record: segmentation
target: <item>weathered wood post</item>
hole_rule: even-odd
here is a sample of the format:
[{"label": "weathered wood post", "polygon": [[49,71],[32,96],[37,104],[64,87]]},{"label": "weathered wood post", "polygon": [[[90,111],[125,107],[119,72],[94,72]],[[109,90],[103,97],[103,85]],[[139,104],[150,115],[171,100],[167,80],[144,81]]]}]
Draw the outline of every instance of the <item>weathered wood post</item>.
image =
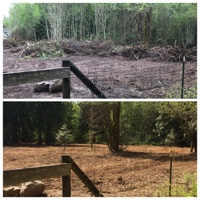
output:
[{"label": "weathered wood post", "polygon": [[[71,175],[66,175],[68,176],[62,176],[62,197],[71,197]],[[64,155],[61,157],[62,163],[70,163],[69,161],[69,157],[71,156],[64,156]]]},{"label": "weathered wood post", "polygon": [[[63,89],[63,98],[70,98],[70,73],[68,78],[63,78],[62,91]],[[68,60],[63,60],[62,63],[62,67],[68,67],[70,71],[70,61]]]}]

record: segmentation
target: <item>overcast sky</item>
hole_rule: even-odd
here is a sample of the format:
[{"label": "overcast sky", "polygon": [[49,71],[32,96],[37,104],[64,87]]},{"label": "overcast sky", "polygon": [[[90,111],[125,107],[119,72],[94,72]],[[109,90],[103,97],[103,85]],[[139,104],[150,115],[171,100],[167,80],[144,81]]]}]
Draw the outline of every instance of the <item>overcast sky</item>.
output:
[{"label": "overcast sky", "polygon": [[8,17],[9,15],[9,13],[10,3],[6,1],[5,0],[2,6],[2,12],[3,16],[4,16]]}]

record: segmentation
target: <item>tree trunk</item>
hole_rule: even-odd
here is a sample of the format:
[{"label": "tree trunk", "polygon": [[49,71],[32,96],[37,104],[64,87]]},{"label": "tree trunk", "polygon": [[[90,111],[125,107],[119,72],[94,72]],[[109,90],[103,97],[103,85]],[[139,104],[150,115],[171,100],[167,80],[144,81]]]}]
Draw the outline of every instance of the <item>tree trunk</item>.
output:
[{"label": "tree trunk", "polygon": [[146,12],[144,15],[144,19],[142,20],[144,20],[143,35],[143,44],[145,48],[149,48],[150,44],[151,28],[151,22],[152,8],[150,7]]},{"label": "tree trunk", "polygon": [[120,137],[120,110],[121,104],[120,102],[116,102],[111,105],[110,120],[108,127],[108,141],[107,139],[109,149],[113,152],[115,152],[119,151]]}]

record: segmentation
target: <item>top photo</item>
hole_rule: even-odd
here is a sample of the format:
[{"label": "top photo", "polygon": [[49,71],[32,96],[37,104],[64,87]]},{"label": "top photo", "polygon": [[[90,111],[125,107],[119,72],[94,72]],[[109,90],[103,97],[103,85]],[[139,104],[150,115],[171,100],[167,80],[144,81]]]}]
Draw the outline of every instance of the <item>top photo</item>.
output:
[{"label": "top photo", "polygon": [[3,99],[10,99],[197,99],[197,3],[15,3],[9,4],[5,3],[3,11]]}]

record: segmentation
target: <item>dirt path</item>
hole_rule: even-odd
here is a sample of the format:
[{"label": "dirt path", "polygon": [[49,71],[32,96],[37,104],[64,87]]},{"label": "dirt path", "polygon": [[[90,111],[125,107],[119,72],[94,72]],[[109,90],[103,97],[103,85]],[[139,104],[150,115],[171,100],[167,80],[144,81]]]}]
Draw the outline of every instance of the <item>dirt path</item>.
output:
[{"label": "dirt path", "polygon": [[[166,147],[150,146],[128,146],[126,151],[116,154],[110,154],[106,145],[95,145],[93,150],[89,145],[70,145],[72,146],[67,146],[65,151],[60,147],[3,147],[3,170],[46,165],[56,163],[60,163],[61,159],[61,155],[70,155],[78,165],[88,176],[105,197],[141,197],[158,196],[157,191],[161,191],[164,187],[168,192],[169,170],[169,154],[172,150],[174,152],[173,165],[173,174],[172,178],[173,185],[176,184],[183,185],[183,177],[185,174],[197,172],[197,158],[195,154],[189,154],[189,148]],[[60,197],[62,189],[61,186],[61,178],[51,178],[53,179],[43,180],[46,186],[45,192],[50,197]],[[88,190],[76,176],[76,175],[72,173],[72,197],[87,197],[92,196]]]},{"label": "dirt path", "polygon": [[[102,57],[98,56],[72,56],[60,58],[51,58],[43,60],[38,58],[20,59],[18,53],[10,53],[9,48],[3,51],[3,72],[26,71],[36,69],[43,69],[60,67],[63,59],[68,59],[76,65],[108,98],[121,98],[119,99],[128,98],[126,99],[135,98],[167,98],[166,94],[168,93],[171,87],[178,84],[181,85],[182,75],[182,63],[177,63],[153,62],[147,59],[140,60],[136,61],[130,60],[121,56]],[[6,98],[50,98],[58,99],[62,98],[62,93],[33,93],[34,84],[23,84],[16,86],[4,86],[3,93],[3,97]],[[84,86],[80,80],[71,73],[71,98],[95,98],[91,93],[91,91]],[[185,86],[188,87],[196,86],[197,74],[197,62],[187,62],[185,72]]]}]

